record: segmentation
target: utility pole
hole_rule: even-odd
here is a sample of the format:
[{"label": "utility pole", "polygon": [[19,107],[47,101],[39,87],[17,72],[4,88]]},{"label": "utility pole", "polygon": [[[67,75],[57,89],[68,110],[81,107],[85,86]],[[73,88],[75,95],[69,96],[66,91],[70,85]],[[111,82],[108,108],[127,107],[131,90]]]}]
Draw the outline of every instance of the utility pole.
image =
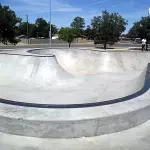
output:
[{"label": "utility pole", "polygon": [[148,13],[149,18],[150,16],[150,8],[149,6]]},{"label": "utility pole", "polygon": [[28,45],[29,43],[29,24],[28,19],[28,15],[26,15],[27,19],[27,35]]},{"label": "utility pole", "polygon": [[[150,18],[150,8],[149,6],[148,13],[148,18]],[[146,50],[148,50],[148,40],[147,38],[146,46]]]},{"label": "utility pole", "polygon": [[49,34],[49,39],[50,49],[51,47],[52,41],[52,37],[51,24],[51,10],[52,12],[51,0],[50,1],[50,22],[49,27],[50,25],[49,29],[50,27]]}]

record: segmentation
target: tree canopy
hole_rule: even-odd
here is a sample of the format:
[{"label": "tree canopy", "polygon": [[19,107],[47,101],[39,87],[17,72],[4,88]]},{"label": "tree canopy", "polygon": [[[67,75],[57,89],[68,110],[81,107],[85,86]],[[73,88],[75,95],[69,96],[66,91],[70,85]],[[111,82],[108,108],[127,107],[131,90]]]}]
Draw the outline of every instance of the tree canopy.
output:
[{"label": "tree canopy", "polygon": [[124,18],[117,13],[110,13],[105,10],[106,11],[103,11],[101,16],[97,16],[93,18],[91,24],[92,28],[95,32],[96,33],[94,41],[95,44],[104,44],[104,45],[105,50],[108,43],[113,44],[119,40],[120,35],[124,32],[126,28],[127,22]]},{"label": "tree canopy", "polygon": [[86,36],[88,40],[94,40],[95,34],[94,30],[92,29],[90,25],[88,25],[84,31],[84,36]]},{"label": "tree canopy", "polygon": [[84,18],[78,16],[77,18],[76,16],[70,26],[75,29],[76,29],[76,36],[79,37],[83,34],[83,30],[85,26],[85,22]]},{"label": "tree canopy", "polygon": [[145,38],[149,41],[150,41],[150,17],[142,17],[140,21],[134,23],[133,27],[129,30],[128,37],[133,38],[131,39],[138,38],[142,38],[140,39]]},{"label": "tree canopy", "polygon": [[0,41],[4,43],[5,44],[7,44],[7,41],[11,43],[15,43],[16,29],[17,24],[21,21],[21,19],[17,17],[14,11],[9,8],[9,6],[2,6],[0,3]]},{"label": "tree canopy", "polygon": [[29,30],[28,35],[29,33],[29,37],[36,37],[36,35],[37,29],[35,24],[28,23],[28,25],[27,22],[21,22],[18,26],[16,30],[16,32],[17,36],[22,35],[26,35],[27,36],[27,24],[28,26]]},{"label": "tree canopy", "polygon": [[[42,37],[47,38],[49,37],[49,33],[50,27],[48,22],[42,18],[37,18],[35,22],[35,23],[22,22],[22,19],[18,17],[17,17],[15,12],[8,7],[10,6],[2,6],[0,3],[0,42],[7,44],[7,42],[13,43],[17,43],[17,39],[16,37],[21,35],[25,35],[27,38],[27,26],[28,28],[28,37]],[[51,25],[51,30],[52,36],[57,33],[58,28],[54,25]]]},{"label": "tree canopy", "polygon": [[[42,18],[37,18],[34,25],[34,23],[30,24],[32,23],[28,23],[29,35],[29,37],[38,37],[36,38],[41,37],[48,38],[49,36],[49,23],[45,22],[47,21]],[[27,37],[27,22],[21,22],[18,27],[17,31],[18,35],[26,35]],[[57,33],[57,27],[55,25],[51,25],[52,35],[52,36]]]},{"label": "tree canopy", "polygon": [[68,27],[64,28],[62,27],[59,31],[59,39],[60,39],[69,43],[69,49],[71,45],[71,44],[75,38],[76,36],[76,30],[74,28],[70,28]]}]

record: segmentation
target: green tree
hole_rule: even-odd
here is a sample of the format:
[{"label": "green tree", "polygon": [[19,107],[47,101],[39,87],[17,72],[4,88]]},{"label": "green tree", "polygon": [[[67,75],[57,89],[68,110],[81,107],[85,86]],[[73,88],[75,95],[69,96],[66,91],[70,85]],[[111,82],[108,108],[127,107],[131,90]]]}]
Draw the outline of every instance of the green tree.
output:
[{"label": "green tree", "polygon": [[[48,38],[49,37],[49,33],[50,27],[49,23],[45,22],[47,21],[42,18],[37,18],[36,23],[35,23],[37,27],[37,32],[39,37],[43,37]],[[56,26],[52,24],[51,27],[51,31],[53,37],[57,32],[57,30],[58,30]]]},{"label": "green tree", "polygon": [[138,31],[140,28],[140,22],[135,22],[133,26],[129,31],[127,35],[127,36],[133,40],[136,38],[138,38],[139,34],[138,36]]},{"label": "green tree", "polygon": [[150,41],[150,17],[142,17],[140,21],[134,23],[133,27],[129,30],[128,36],[131,38],[142,38],[140,39],[145,38],[149,41]]},{"label": "green tree", "polygon": [[[39,18],[37,19],[35,24],[28,23],[28,29],[29,37],[41,37],[48,38],[49,36],[49,27],[50,29],[49,23],[47,23],[43,18]],[[26,35],[27,37],[27,22],[21,22],[18,26],[16,30],[18,36],[21,35]],[[57,27],[55,25],[51,25],[52,35],[52,36],[57,33]]]},{"label": "green tree", "polygon": [[85,22],[84,18],[77,16],[79,17],[75,17],[73,21],[70,26],[71,26],[71,27],[76,29],[76,36],[79,37],[83,34],[83,30],[85,26]]},{"label": "green tree", "polygon": [[74,28],[70,28],[68,27],[64,28],[62,27],[59,31],[59,39],[60,39],[69,43],[69,49],[71,45],[71,44],[75,38],[76,36],[76,30]]},{"label": "green tree", "polygon": [[17,17],[14,11],[9,8],[9,6],[2,6],[0,3],[0,41],[4,43],[4,44],[8,44],[6,43],[8,42],[16,44],[17,42],[16,38],[15,40],[16,34],[16,27],[19,22],[21,22],[21,19]]},{"label": "green tree", "polygon": [[86,36],[88,40],[94,40],[95,33],[93,29],[92,30],[91,26],[88,25],[84,31],[84,36]]},{"label": "green tree", "polygon": [[49,26],[47,22],[45,22],[47,21],[42,18],[37,18],[35,22],[35,23],[37,27],[37,32],[39,37],[48,37],[49,35]]},{"label": "green tree", "polygon": [[119,40],[120,35],[124,32],[126,28],[124,27],[127,25],[127,21],[121,16],[117,13],[110,13],[105,10],[105,11],[102,12],[102,16],[97,16],[92,19],[91,23],[92,29],[96,32],[94,42],[96,44],[102,44],[104,45],[104,49],[106,49],[108,43],[109,44],[113,44]]},{"label": "green tree", "polygon": [[52,38],[58,31],[58,29],[56,25],[52,24],[51,27]]},{"label": "green tree", "polygon": [[[18,36],[21,35],[26,35],[27,37],[27,22],[21,22],[18,26],[16,31]],[[37,28],[35,24],[28,23],[28,27],[29,31],[28,30],[29,37],[36,37]]]}]

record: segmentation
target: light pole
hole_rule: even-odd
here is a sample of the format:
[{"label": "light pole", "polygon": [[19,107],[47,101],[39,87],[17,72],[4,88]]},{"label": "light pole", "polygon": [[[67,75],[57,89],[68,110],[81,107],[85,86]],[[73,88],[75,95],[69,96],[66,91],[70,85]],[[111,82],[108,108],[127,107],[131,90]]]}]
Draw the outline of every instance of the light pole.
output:
[{"label": "light pole", "polygon": [[27,19],[27,33],[28,45],[29,43],[29,32],[28,19],[28,15],[26,15]]},{"label": "light pole", "polygon": [[150,16],[150,8],[149,6],[148,13],[149,18]]},{"label": "light pole", "polygon": [[49,27],[50,25],[49,29],[50,27],[49,34],[49,39],[50,49],[51,47],[52,41],[52,37],[51,32],[52,34],[51,29],[51,10],[52,12],[51,0],[50,1],[50,22]]}]

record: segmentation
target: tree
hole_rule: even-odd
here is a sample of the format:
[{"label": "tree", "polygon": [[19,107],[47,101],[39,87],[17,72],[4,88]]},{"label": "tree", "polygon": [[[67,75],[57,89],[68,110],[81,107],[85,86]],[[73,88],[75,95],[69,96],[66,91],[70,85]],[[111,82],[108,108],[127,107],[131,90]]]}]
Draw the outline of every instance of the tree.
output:
[{"label": "tree", "polygon": [[138,38],[138,30],[140,27],[140,22],[135,22],[133,26],[129,31],[127,35],[127,36],[133,40],[136,38]]},{"label": "tree", "polygon": [[45,22],[47,21],[42,18],[37,18],[35,22],[35,24],[37,28],[37,33],[39,37],[47,37],[45,38],[49,37],[49,26],[47,22]]},{"label": "tree", "polygon": [[[18,26],[16,30],[16,32],[18,36],[21,35],[26,35],[27,37],[27,26],[27,22],[21,22]],[[36,37],[37,28],[35,24],[28,23],[28,31],[29,29],[28,33],[29,35],[28,36],[31,37]]]},{"label": "tree", "polygon": [[84,27],[85,27],[85,22],[84,18],[77,16],[79,17],[75,17],[73,21],[70,26],[71,26],[71,27],[76,29],[76,36],[79,37],[82,35]]},{"label": "tree", "polygon": [[[45,22],[47,21],[42,18],[37,18],[36,23],[35,23],[37,27],[38,36],[41,37],[49,38],[47,37],[49,37],[49,33],[50,27],[49,23]],[[55,25],[51,25],[51,32],[52,36],[57,33],[57,27]]]},{"label": "tree", "polygon": [[110,13],[105,10],[105,11],[102,12],[102,16],[97,16],[92,19],[91,23],[92,29],[96,32],[94,42],[96,44],[102,44],[104,45],[104,49],[106,49],[108,43],[109,44],[113,44],[119,40],[120,35],[124,32],[126,28],[124,27],[127,25],[127,21],[121,16],[117,13]]},{"label": "tree", "polygon": [[132,38],[142,38],[140,39],[145,38],[149,41],[150,41],[150,17],[142,17],[140,21],[134,23],[133,27],[129,30],[128,36]]},{"label": "tree", "polygon": [[[39,18],[37,19],[35,24],[28,23],[28,29],[29,37],[36,37],[34,38],[38,37],[36,38],[41,37],[48,38],[49,36],[49,29],[50,31],[49,27],[50,29],[49,23],[47,23],[43,18]],[[26,35],[27,37],[27,22],[21,22],[18,26],[16,31],[18,36],[21,35]],[[55,25],[51,25],[52,36],[57,33],[57,27]]]},{"label": "tree", "polygon": [[76,30],[74,28],[70,28],[68,27],[64,28],[62,27],[59,31],[59,39],[60,39],[69,43],[69,49],[71,45],[71,44],[75,38],[76,36]]},{"label": "tree", "polygon": [[84,36],[86,36],[88,40],[94,40],[94,37],[95,33],[93,29],[90,28],[92,27],[88,25],[84,31]]},{"label": "tree", "polygon": [[16,33],[15,30],[16,32],[16,28],[17,22],[18,24],[21,20],[21,19],[17,17],[14,11],[9,8],[9,6],[2,6],[0,3],[0,38],[1,42],[4,42],[2,43],[7,44],[7,42],[13,43],[16,44],[17,40],[15,40]]},{"label": "tree", "polygon": [[51,27],[52,38],[58,31],[58,27],[57,29],[56,25],[52,24]]}]

